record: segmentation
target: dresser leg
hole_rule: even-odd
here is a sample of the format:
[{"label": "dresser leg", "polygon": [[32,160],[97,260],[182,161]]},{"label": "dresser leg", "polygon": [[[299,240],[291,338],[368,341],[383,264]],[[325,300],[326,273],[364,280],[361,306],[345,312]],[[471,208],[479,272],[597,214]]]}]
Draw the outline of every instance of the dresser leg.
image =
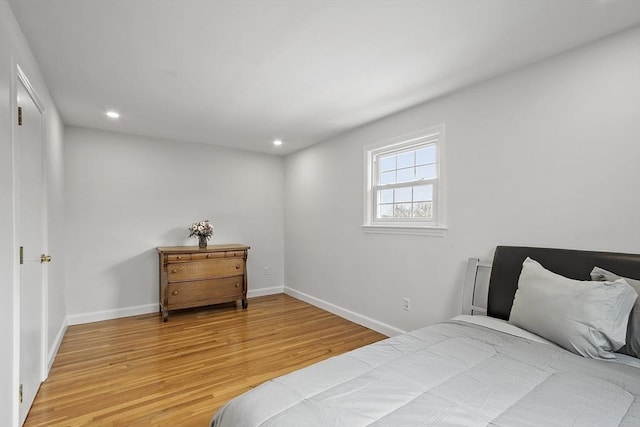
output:
[{"label": "dresser leg", "polygon": [[168,310],[162,309],[162,314],[163,322],[167,322],[168,320]]},{"label": "dresser leg", "polygon": [[248,301],[247,299],[243,299],[242,302],[242,308],[245,309],[248,307]]}]

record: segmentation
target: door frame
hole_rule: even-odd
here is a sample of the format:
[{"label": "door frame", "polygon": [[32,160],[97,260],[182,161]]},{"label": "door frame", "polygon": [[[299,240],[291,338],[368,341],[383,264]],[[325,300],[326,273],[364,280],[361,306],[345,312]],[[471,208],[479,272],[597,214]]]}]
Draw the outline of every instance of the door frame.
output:
[{"label": "door frame", "polygon": [[[18,182],[19,176],[19,165],[16,157],[17,147],[18,105],[17,101],[18,85],[22,84],[42,116],[40,137],[42,178],[42,222],[41,227],[43,239],[43,249],[47,254],[48,242],[48,224],[47,175],[46,128],[45,107],[33,86],[19,64],[15,63],[15,78],[12,83],[11,105],[12,109],[12,122],[13,182],[14,203],[13,208],[13,238],[15,254],[19,251],[18,244],[18,208],[20,187]],[[14,416],[13,425],[19,425],[20,405],[18,394],[20,382],[20,333],[21,329],[20,320],[21,311],[20,298],[20,282],[21,278],[19,260],[16,255],[14,264],[13,287],[13,387]],[[48,269],[43,265],[44,270],[42,276],[42,300],[40,304],[42,312],[42,329],[40,355],[40,382],[44,381],[48,375],[47,362],[48,322]]]}]

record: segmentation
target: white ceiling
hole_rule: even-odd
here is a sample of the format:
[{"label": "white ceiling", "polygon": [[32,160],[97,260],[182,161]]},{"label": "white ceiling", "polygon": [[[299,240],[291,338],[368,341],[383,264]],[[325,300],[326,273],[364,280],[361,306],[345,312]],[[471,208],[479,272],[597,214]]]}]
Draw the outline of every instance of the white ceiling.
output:
[{"label": "white ceiling", "polygon": [[[256,151],[285,154],[322,141],[347,130],[468,85],[514,69],[640,23],[640,0],[502,0],[340,1],[88,0],[10,0],[11,6],[41,68],[55,102],[66,124],[148,136],[220,145]],[[115,121],[105,118],[106,109],[117,109],[123,117]],[[282,137],[285,145],[275,149],[270,141]]]}]

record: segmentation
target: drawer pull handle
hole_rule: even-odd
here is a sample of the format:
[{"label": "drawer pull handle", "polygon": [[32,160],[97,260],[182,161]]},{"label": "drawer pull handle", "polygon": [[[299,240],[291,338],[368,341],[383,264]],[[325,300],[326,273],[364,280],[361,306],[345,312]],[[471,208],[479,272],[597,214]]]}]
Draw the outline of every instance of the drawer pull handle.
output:
[{"label": "drawer pull handle", "polygon": [[182,259],[182,256],[177,256],[177,259]]},{"label": "drawer pull handle", "polygon": [[172,292],[172,296],[173,294],[174,296],[178,294],[178,292],[179,291],[175,290]]},{"label": "drawer pull handle", "polygon": [[211,256],[212,255],[208,254],[207,253],[206,258],[210,258]]},{"label": "drawer pull handle", "polygon": [[239,287],[239,283],[235,283],[235,286],[236,288]]},{"label": "drawer pull handle", "polygon": [[171,270],[172,273],[176,273],[179,271],[176,269]]},{"label": "drawer pull handle", "polygon": [[240,269],[240,265],[236,265],[236,269]]}]

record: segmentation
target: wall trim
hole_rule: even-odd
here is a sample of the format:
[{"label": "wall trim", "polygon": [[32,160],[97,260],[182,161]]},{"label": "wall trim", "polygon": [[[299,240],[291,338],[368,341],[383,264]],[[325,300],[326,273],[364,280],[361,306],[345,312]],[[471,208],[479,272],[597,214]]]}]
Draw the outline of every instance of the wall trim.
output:
[{"label": "wall trim", "polygon": [[367,233],[390,234],[413,235],[421,235],[442,237],[446,236],[447,227],[443,226],[419,226],[397,225],[363,224],[361,227],[363,232]]},{"label": "wall trim", "polygon": [[[77,314],[72,315],[68,315],[64,324],[64,330],[68,326],[95,322],[139,315],[159,312],[159,303],[148,304],[101,311]],[[264,288],[248,291],[248,298],[283,293],[284,286],[276,286],[274,287]]]},{"label": "wall trim", "polygon": [[284,293],[284,286],[275,286],[273,287],[263,288],[252,290],[248,290],[247,298],[257,297],[276,294]]},{"label": "wall trim", "polygon": [[406,333],[406,331],[396,328],[392,326],[352,311],[315,297],[286,286],[284,288],[284,293],[341,317],[385,335],[389,337]]},{"label": "wall trim", "polygon": [[67,316],[67,321],[68,325],[75,325],[95,322],[105,320],[109,320],[119,318],[159,312],[159,304],[156,303],[121,308],[117,309],[100,311],[96,312],[76,314]]},{"label": "wall trim", "polygon": [[51,369],[54,362],[56,356],[58,352],[64,336],[68,327],[68,322],[67,318],[65,318],[58,331],[54,340],[53,344],[49,350],[48,356],[47,358],[46,365],[45,380],[48,376],[48,374]]},{"label": "wall trim", "polygon": [[[286,286],[275,286],[267,288],[262,288],[248,291],[248,298],[284,293],[298,299],[371,329],[387,336],[393,336],[406,333],[405,331],[323,300]],[[142,305],[80,314],[68,315],[58,332],[54,344],[49,352],[48,365],[50,369],[65,332],[68,326],[139,315],[159,312],[159,303]]]},{"label": "wall trim", "polygon": [[17,75],[20,80],[27,91],[29,95],[42,115],[44,113],[45,109],[44,105],[38,96],[33,86],[29,80],[26,75],[18,64],[16,64],[17,71]]}]

